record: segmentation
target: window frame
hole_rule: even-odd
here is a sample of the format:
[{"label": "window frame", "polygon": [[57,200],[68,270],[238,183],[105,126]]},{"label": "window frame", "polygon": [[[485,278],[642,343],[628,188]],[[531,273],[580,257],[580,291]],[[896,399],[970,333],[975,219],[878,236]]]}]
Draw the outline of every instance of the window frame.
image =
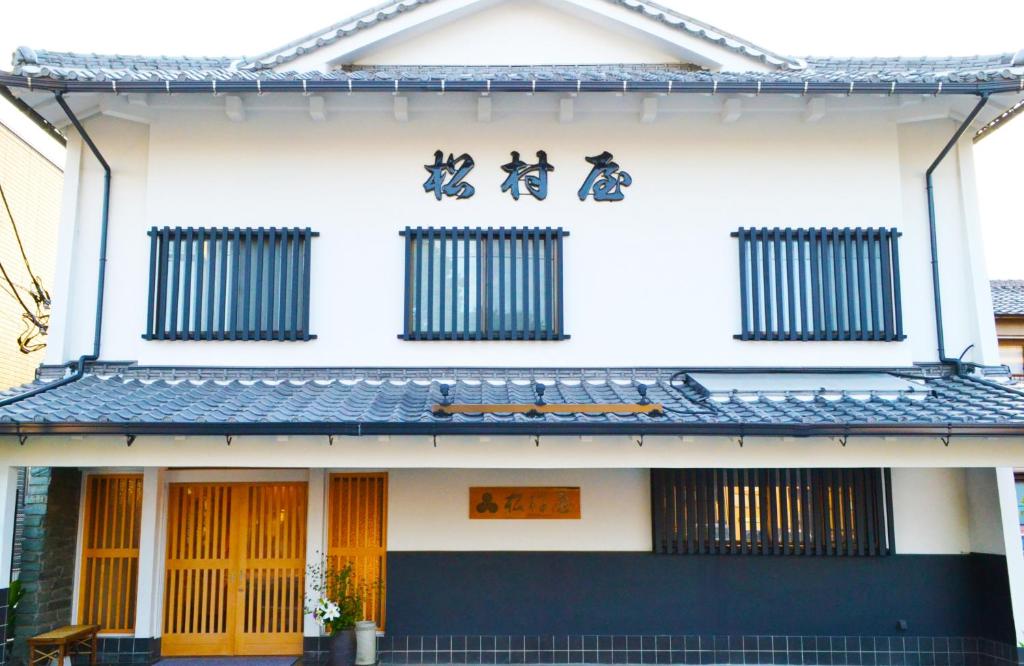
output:
[{"label": "window frame", "polygon": [[150,238],[149,280],[145,340],[251,340],[304,341],[316,339],[309,331],[310,315],[312,240],[320,234],[307,228],[153,227],[147,232]]},{"label": "window frame", "polygon": [[[403,311],[403,331],[397,338],[409,341],[458,341],[481,340],[556,341],[569,339],[564,323],[564,239],[571,234],[560,227],[442,228],[407,227],[398,234],[404,238],[405,265]],[[435,292],[434,286],[439,273],[442,279]],[[434,245],[439,242],[439,253],[434,253]]]},{"label": "window frame", "polygon": [[778,228],[741,228],[730,235],[738,241],[741,332],[733,338],[745,341],[900,341],[907,339],[903,327],[898,240],[902,234],[895,228]]},{"label": "window frame", "polygon": [[887,468],[772,468],[764,469],[704,468],[700,469],[650,469],[651,494],[652,550],[655,554],[682,555],[717,555],[863,557],[887,556],[895,553],[891,471]]}]

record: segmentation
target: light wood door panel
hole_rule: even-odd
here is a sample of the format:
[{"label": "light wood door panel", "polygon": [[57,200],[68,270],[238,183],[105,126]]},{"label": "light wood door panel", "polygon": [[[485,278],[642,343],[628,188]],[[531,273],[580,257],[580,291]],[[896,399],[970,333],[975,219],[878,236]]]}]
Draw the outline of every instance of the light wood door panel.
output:
[{"label": "light wood door panel", "polygon": [[385,619],[387,475],[383,473],[348,473],[331,475],[329,488],[328,533],[328,558],[332,568],[352,564],[356,583],[365,595],[365,617],[376,622],[379,629],[384,629]]},{"label": "light wood door panel", "polygon": [[165,655],[281,655],[302,654],[302,605],[305,560],[306,484],[287,484],[174,484],[170,485],[162,650]]}]

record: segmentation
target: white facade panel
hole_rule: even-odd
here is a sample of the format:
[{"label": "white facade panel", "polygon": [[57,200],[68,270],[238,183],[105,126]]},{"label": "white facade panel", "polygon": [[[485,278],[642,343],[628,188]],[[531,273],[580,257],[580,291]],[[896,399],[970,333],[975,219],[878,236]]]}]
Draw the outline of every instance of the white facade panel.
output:
[{"label": "white facade panel", "polygon": [[[553,470],[473,470],[391,470],[388,482],[388,550],[393,551],[651,551],[650,490],[649,474],[646,469],[601,470],[583,469]],[[579,486],[581,493],[581,520],[470,520],[469,515],[469,490],[470,486]]]},{"label": "white facade panel", "polygon": [[[231,123],[219,98],[194,96],[153,102],[151,126],[102,118],[87,123],[114,169],[103,358],[172,365],[399,366],[902,366],[935,359],[929,248],[921,174],[953,127],[946,122],[899,127],[880,113],[835,113],[812,125],[801,121],[799,100],[743,101],[758,114],[724,126],[712,111],[722,99],[700,98],[698,113],[684,110],[699,100],[669,99],[655,123],[640,124],[640,98],[605,94],[579,97],[573,123],[559,124],[557,99],[551,96],[498,95],[490,124],[477,122],[475,98],[468,95],[410,96],[409,123],[394,122],[389,96],[332,96],[325,122],[313,122],[293,96],[246,97],[247,121]],[[313,243],[311,328],[318,340],[302,343],[144,341],[149,257],[148,227],[163,226],[310,226],[321,234]],[[736,240],[729,235],[739,227],[887,226],[899,228],[906,342],[743,342],[732,339],[740,327]],[[564,275],[565,327],[573,339],[559,342],[404,342],[395,337],[402,331],[404,250],[398,231],[405,226],[561,226],[572,233],[565,243]],[[977,309],[974,265],[963,251],[963,209],[955,201],[958,170],[942,168],[937,175],[948,353],[977,342],[965,360],[987,360],[980,330],[956,322],[955,312]],[[48,362],[71,360],[91,347],[100,175],[90,155],[83,155],[79,224],[74,244],[68,339],[63,349],[52,348]],[[477,165],[469,177],[477,192],[472,199],[437,201],[421,188],[436,149],[471,153]],[[511,149],[529,159],[542,148],[555,166],[547,201],[514,200],[499,190]],[[575,193],[590,169],[584,158],[608,149],[634,180],[621,203],[580,202]]]}]

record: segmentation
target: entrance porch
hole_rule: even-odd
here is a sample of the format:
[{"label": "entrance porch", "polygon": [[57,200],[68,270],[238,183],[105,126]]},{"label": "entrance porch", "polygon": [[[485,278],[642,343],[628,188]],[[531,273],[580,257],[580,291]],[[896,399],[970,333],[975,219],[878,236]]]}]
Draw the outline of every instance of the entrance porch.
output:
[{"label": "entrance porch", "polygon": [[[18,617],[18,641],[46,623],[101,623],[101,663],[151,663],[159,657],[281,655],[318,663],[327,648],[318,626],[302,613],[305,567],[321,561],[353,564],[367,593],[367,616],[379,623],[379,659],[392,664],[524,663],[825,664],[832,666],[940,666],[1017,663],[1015,609],[1022,565],[1012,467],[934,466],[951,461],[923,442],[885,441],[893,467],[840,466],[833,458],[844,455],[853,466],[884,459],[862,442],[822,450],[820,461],[833,467],[799,468],[800,449],[822,443],[748,440],[743,448],[698,440],[686,442],[688,465],[664,465],[683,442],[649,438],[644,442],[570,438],[497,442],[474,440],[489,459],[529,460],[535,467],[458,467],[454,459],[472,465],[473,447],[452,441],[377,441],[378,450],[416,447],[419,466],[368,467],[189,468],[168,466],[40,467],[28,464],[25,540],[19,576],[35,598]],[[208,458],[250,458],[252,446],[289,451],[300,464],[312,442],[237,439]],[[578,490],[578,512],[514,506],[512,495],[550,497],[551,490]],[[164,449],[194,444],[169,438],[118,449],[126,461],[151,462]],[[590,460],[620,459],[621,467],[572,468],[557,463],[572,446],[591,452]],[[4,519],[13,527],[17,469],[6,469]],[[25,446],[16,462],[37,462],[44,452]],[[359,459],[358,440],[350,441],[344,454],[354,462]],[[480,508],[482,492],[490,492],[496,513]],[[92,442],[90,458],[116,444]],[[334,452],[328,443],[316,442],[318,453]],[[38,441],[52,453],[65,445]]]}]

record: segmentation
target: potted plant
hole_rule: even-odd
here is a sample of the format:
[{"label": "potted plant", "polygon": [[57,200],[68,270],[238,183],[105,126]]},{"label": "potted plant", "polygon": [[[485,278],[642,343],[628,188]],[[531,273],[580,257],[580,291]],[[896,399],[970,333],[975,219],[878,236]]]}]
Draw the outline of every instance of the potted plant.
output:
[{"label": "potted plant", "polygon": [[352,564],[347,564],[341,568],[322,562],[307,567],[307,585],[310,592],[305,610],[329,636],[329,666],[352,666],[355,661],[355,624],[364,617],[364,596],[356,581]]}]

